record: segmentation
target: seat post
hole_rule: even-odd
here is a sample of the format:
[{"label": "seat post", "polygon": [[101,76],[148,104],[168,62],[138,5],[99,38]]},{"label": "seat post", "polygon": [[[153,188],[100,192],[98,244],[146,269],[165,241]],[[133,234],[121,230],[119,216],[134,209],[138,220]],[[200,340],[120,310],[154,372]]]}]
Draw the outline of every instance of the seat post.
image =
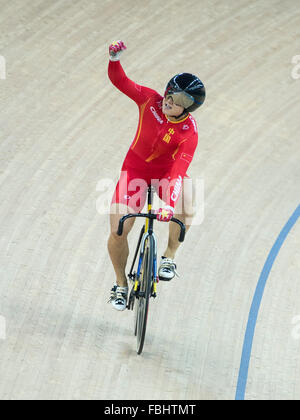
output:
[{"label": "seat post", "polygon": [[[151,214],[153,202],[154,187],[151,185],[149,186],[148,187],[148,195],[147,204],[148,214]],[[153,232],[153,219],[148,219],[149,224],[148,227],[148,232],[151,236]]]},{"label": "seat post", "polygon": [[150,185],[149,187],[148,185],[148,194],[147,205],[148,213],[150,213],[152,208],[153,202],[154,187]]}]

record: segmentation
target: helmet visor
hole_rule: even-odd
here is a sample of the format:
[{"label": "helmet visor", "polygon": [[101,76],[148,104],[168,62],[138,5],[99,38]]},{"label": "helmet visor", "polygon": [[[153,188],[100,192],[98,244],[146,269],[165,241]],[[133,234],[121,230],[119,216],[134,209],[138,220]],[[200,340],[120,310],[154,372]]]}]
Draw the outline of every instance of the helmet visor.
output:
[{"label": "helmet visor", "polygon": [[190,106],[194,104],[194,98],[190,95],[183,91],[179,92],[173,92],[170,90],[166,92],[165,99],[167,99],[172,98],[173,102],[175,105],[183,107],[185,109],[189,108]]}]

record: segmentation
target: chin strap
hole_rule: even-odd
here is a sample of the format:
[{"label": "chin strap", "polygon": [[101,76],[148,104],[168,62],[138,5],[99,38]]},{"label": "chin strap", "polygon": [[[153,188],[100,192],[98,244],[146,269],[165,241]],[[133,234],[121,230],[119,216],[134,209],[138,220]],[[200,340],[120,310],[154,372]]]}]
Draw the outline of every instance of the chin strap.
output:
[{"label": "chin strap", "polygon": [[184,110],[179,116],[175,117],[172,118],[175,118],[177,120],[181,119],[184,115],[188,115],[188,113],[184,108]]}]

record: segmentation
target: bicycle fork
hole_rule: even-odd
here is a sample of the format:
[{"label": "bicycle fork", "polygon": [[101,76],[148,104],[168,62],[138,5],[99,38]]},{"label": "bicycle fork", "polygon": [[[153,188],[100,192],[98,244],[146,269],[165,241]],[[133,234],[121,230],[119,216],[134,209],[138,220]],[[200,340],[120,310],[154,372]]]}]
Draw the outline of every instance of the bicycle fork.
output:
[{"label": "bicycle fork", "polygon": [[[133,290],[136,296],[139,297],[139,288],[141,275],[143,274],[141,270],[142,270],[142,264],[144,256],[144,253],[146,241],[149,235],[149,233],[144,233],[141,242],[141,251],[138,264],[137,273],[133,275],[131,275],[131,279],[135,281],[134,282]],[[155,245],[153,262],[153,266],[152,270],[153,274],[153,284],[151,297],[156,297],[157,295],[157,284],[159,280],[158,278],[157,267],[157,244],[156,239],[154,234],[152,234],[154,241]]]}]

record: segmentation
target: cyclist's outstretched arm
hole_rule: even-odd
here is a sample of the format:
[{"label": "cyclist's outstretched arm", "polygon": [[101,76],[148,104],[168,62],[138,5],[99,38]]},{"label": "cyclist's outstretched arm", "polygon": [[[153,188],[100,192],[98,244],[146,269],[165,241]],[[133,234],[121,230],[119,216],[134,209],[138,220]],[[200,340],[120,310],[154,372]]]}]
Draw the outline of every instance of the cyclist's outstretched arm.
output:
[{"label": "cyclist's outstretched arm", "polygon": [[120,62],[120,56],[127,48],[122,41],[118,41],[113,43],[109,47],[109,58],[108,75],[113,85],[119,89],[123,93],[133,100],[139,105],[141,105],[146,102],[148,98],[156,92],[153,90],[143,86],[139,85],[128,78]]}]

